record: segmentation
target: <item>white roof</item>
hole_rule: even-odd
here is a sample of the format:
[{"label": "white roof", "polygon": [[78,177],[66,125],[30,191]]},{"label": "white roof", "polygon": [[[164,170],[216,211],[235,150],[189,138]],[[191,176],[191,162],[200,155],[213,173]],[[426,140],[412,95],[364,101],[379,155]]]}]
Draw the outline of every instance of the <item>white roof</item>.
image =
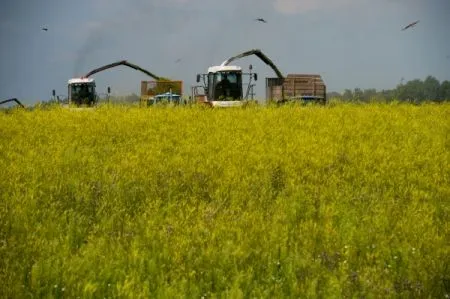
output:
[{"label": "white roof", "polygon": [[93,83],[94,81],[94,79],[92,78],[73,78],[68,80],[68,84],[86,83]]},{"label": "white roof", "polygon": [[241,67],[237,66],[213,66],[208,68],[208,73],[215,73],[221,71],[241,71],[242,69]]}]

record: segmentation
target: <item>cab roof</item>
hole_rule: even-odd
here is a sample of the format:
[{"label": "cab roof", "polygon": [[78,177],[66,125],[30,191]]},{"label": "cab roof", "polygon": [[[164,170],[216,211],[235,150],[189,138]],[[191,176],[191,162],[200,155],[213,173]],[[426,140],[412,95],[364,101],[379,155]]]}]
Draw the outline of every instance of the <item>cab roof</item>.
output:
[{"label": "cab roof", "polygon": [[238,66],[213,66],[208,68],[208,73],[214,73],[224,71],[235,71],[239,72],[242,71],[242,68]]},{"label": "cab roof", "polygon": [[94,83],[94,79],[92,78],[73,78],[68,80],[68,84],[72,84],[89,83]]}]

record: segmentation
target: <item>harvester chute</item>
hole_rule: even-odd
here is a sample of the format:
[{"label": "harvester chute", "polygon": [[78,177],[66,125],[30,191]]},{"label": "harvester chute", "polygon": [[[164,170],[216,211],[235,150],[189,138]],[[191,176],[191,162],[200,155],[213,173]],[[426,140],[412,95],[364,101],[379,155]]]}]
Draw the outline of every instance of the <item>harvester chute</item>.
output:
[{"label": "harvester chute", "polygon": [[229,65],[232,61],[252,55],[254,55],[261,59],[261,60],[272,68],[278,77],[278,78],[283,79],[284,77],[278,68],[272,61],[272,60],[267,57],[260,49],[253,49],[248,51],[247,51],[232,57],[227,60],[223,62],[221,66],[225,66]]},{"label": "harvester chute", "polygon": [[14,102],[18,104],[20,107],[25,108],[25,106],[16,98],[11,98],[13,99],[3,100],[5,101],[0,101],[0,105],[5,104],[10,102]]},{"label": "harvester chute", "polygon": [[156,80],[168,80],[166,79],[158,76],[144,69],[137,65],[130,63],[126,60],[122,60],[122,61],[115,62],[95,69],[91,71],[84,76],[86,78],[94,74],[114,67],[122,65],[127,66],[134,69],[142,72],[146,74]]}]

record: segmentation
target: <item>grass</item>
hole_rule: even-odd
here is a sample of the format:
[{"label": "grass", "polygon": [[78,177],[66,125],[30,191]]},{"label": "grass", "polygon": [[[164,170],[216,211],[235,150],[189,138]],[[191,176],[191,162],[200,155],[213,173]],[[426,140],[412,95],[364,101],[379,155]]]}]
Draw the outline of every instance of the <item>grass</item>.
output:
[{"label": "grass", "polygon": [[92,110],[74,110],[55,108],[49,110],[17,111],[0,114],[0,274],[2,298],[113,298],[379,298],[442,298],[450,296],[450,186],[450,104],[416,106],[396,103],[360,105],[340,104],[324,107],[257,107],[215,110],[192,107],[155,107],[147,109],[103,106]]}]

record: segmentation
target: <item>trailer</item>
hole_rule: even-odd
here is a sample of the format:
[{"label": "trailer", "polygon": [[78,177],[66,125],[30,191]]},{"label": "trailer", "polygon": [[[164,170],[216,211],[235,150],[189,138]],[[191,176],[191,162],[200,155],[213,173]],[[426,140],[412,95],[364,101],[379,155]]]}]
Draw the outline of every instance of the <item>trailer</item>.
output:
[{"label": "trailer", "polygon": [[276,102],[278,103],[291,101],[312,102],[323,104],[326,104],[326,86],[321,76],[317,74],[289,74],[283,78],[266,78],[266,102]]}]

